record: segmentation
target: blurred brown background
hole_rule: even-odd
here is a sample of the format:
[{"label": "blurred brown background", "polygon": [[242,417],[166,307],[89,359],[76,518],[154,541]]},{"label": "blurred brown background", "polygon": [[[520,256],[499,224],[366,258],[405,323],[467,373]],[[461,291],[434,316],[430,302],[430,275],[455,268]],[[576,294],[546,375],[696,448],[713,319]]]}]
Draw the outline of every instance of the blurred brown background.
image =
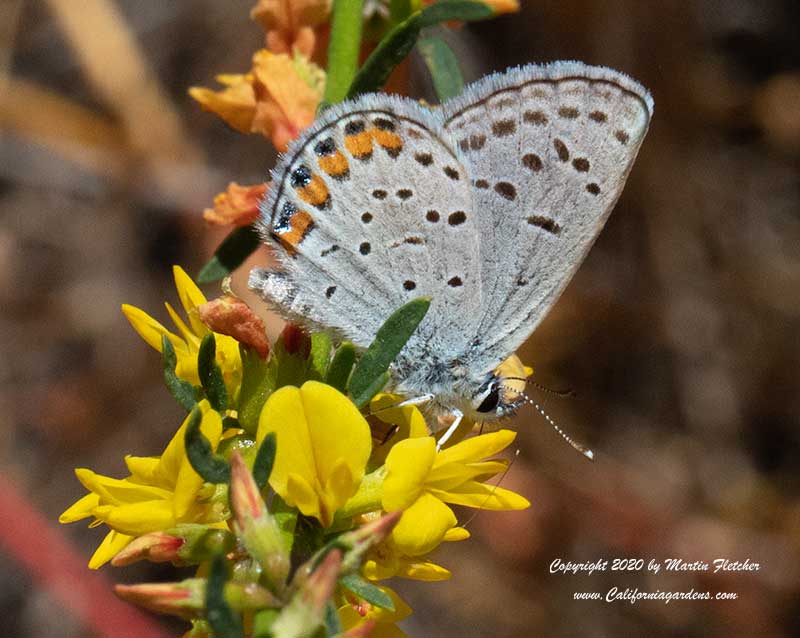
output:
[{"label": "blurred brown background", "polygon": [[[800,634],[800,422],[800,173],[800,4],[793,0],[707,0],[666,2],[553,0],[524,2],[523,12],[449,33],[468,80],[508,65],[573,58],[624,70],[652,90],[657,108],[652,126],[617,210],[567,292],[523,351],[541,384],[575,390],[578,397],[562,400],[540,396],[551,415],[597,453],[593,464],[574,452],[531,410],[514,419],[521,453],[503,483],[529,497],[534,506],[523,513],[481,513],[467,524],[475,538],[442,548],[435,558],[455,573],[449,584],[394,583],[416,612],[404,626],[411,636],[654,636],[792,636]],[[264,139],[235,133],[193,104],[185,92],[190,85],[211,85],[216,73],[245,71],[264,33],[247,19],[252,0],[149,2],[130,0],[3,0],[0,4],[0,368],[0,464],[3,476],[51,521],[84,492],[71,472],[76,465],[123,477],[123,454],[157,454],[177,425],[181,413],[159,383],[159,357],[139,340],[118,310],[123,301],[142,307],[166,322],[163,300],[176,301],[169,266],[178,262],[194,274],[222,236],[204,226],[199,213],[228,182],[259,183],[274,163],[274,152]],[[8,552],[0,552],[0,616],[7,636],[91,636]],[[552,576],[547,568],[554,558],[577,561],[620,557],[745,560],[761,563],[758,573]],[[738,592],[736,601],[608,603],[573,600],[573,591],[606,591],[611,587]],[[103,533],[78,524],[61,529],[88,559]],[[170,568],[105,569],[111,582],[173,577]],[[415,58],[410,66],[413,94],[432,97],[423,67]],[[243,270],[233,287],[244,291]]]}]

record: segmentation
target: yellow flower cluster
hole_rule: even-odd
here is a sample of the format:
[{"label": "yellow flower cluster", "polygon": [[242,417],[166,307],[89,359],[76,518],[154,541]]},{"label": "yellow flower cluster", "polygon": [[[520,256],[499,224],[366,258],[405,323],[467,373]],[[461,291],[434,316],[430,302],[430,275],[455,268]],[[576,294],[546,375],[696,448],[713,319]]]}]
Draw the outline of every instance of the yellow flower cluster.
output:
[{"label": "yellow flower cluster", "polygon": [[[530,505],[524,497],[486,482],[508,468],[506,460],[487,460],[513,443],[515,433],[505,430],[469,437],[440,450],[416,406],[396,406],[401,397],[383,394],[373,398],[363,414],[343,392],[319,380],[321,372],[310,363],[313,356],[293,332],[291,341],[275,344],[266,360],[248,368],[248,347],[234,338],[209,331],[197,309],[210,304],[182,269],[174,268],[176,287],[188,320],[181,319],[168,303],[167,309],[181,335],[175,334],[137,307],[123,306],[124,314],[147,343],[160,352],[164,335],[172,345],[177,358],[176,375],[196,388],[200,432],[218,458],[229,459],[237,449],[252,466],[255,452],[271,438],[277,445],[267,486],[293,516],[316,522],[316,538],[325,542],[378,521],[387,513],[402,512],[389,532],[381,535],[359,555],[357,569],[368,581],[380,581],[394,576],[429,581],[448,579],[451,572],[427,559],[441,542],[468,539],[469,533],[459,525],[451,505],[493,510],[516,510]],[[191,416],[186,418],[159,457],[125,457],[130,476],[120,479],[102,476],[84,468],[75,472],[89,493],[65,511],[59,519],[64,523],[91,518],[91,526],[104,524],[111,529],[89,563],[95,569],[117,556],[116,565],[131,562],[130,556],[192,564],[193,539],[181,530],[203,528],[236,534],[244,525],[234,525],[232,499],[223,487],[204,481],[189,461],[185,439]],[[392,591],[383,586],[378,589],[395,602],[392,612],[369,603],[343,588],[337,596],[343,627],[392,623],[411,611]],[[213,333],[217,344],[215,360],[231,400],[224,409],[215,409],[203,394],[197,366],[202,337]],[[260,371],[263,400],[255,430],[248,431],[238,419],[240,406],[253,398],[244,391],[254,368]],[[175,544],[159,558],[152,546],[166,537]],[[376,425],[392,428],[387,440]],[[281,384],[278,379],[292,377],[295,384]],[[150,550],[138,557],[140,545]],[[403,635],[392,630],[385,635]]]}]

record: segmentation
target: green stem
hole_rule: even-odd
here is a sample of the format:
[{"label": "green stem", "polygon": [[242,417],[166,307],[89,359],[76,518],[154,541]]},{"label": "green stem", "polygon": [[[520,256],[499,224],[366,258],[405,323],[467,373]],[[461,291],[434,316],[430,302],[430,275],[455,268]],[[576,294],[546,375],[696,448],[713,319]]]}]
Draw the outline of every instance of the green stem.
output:
[{"label": "green stem", "polygon": [[357,71],[360,48],[363,17],[363,0],[334,0],[331,31],[328,52],[328,66],[325,92],[323,101],[326,105],[342,101],[345,97]]},{"label": "green stem", "polygon": [[346,502],[342,508],[337,513],[336,519],[346,519],[361,514],[381,509],[382,505],[381,499],[382,491],[382,486],[386,473],[385,466],[382,466],[370,474],[365,475],[356,494]]}]

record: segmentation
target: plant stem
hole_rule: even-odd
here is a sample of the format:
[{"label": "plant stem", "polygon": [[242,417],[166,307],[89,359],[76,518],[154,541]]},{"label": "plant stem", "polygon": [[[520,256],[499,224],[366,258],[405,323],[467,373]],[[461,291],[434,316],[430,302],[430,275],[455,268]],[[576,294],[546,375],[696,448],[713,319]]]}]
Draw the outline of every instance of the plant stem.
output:
[{"label": "plant stem", "polygon": [[346,95],[358,68],[358,60],[360,49],[363,14],[363,0],[334,0],[332,22],[328,55],[328,65],[326,87],[323,101],[327,104],[332,104],[343,100]]}]

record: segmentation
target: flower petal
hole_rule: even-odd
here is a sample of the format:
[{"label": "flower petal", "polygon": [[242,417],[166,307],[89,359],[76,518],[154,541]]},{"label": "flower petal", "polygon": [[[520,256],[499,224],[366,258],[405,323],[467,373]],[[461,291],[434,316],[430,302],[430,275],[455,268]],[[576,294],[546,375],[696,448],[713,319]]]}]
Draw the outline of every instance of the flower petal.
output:
[{"label": "flower petal", "polygon": [[516,436],[516,432],[506,429],[502,429],[498,431],[471,437],[439,452],[436,459],[435,468],[447,463],[458,462],[464,463],[475,462],[486,458],[502,450],[512,443]]},{"label": "flower petal", "polygon": [[289,472],[287,476],[285,485],[286,495],[284,499],[288,505],[296,507],[305,515],[317,518],[318,520],[322,520],[322,506],[319,496],[318,491],[313,488],[304,477],[296,473]]},{"label": "flower petal", "polygon": [[134,483],[126,479],[117,479],[98,474],[85,468],[77,468],[75,472],[76,476],[86,489],[98,495],[102,505],[121,505],[142,500],[149,500],[169,497],[169,491],[156,487]]},{"label": "flower petal", "polygon": [[382,504],[384,510],[389,512],[404,509],[413,503],[422,493],[429,472],[433,466],[436,456],[436,444],[434,438],[429,436],[403,440],[394,445],[387,456],[385,465],[387,473],[383,485]]},{"label": "flower petal", "polygon": [[530,506],[530,502],[521,495],[506,489],[473,481],[468,481],[462,485],[447,491],[441,491],[430,487],[430,493],[441,499],[442,501],[453,504],[488,510],[518,510],[525,509]]},{"label": "flower petal", "polygon": [[287,502],[294,502],[288,494],[287,485],[289,473],[298,474],[307,485],[312,485],[316,478],[316,468],[308,425],[299,388],[292,386],[286,386],[279,389],[269,396],[260,414],[256,442],[259,446],[268,433],[275,432],[276,436],[277,450],[272,472],[269,481],[271,487]]},{"label": "flower petal", "polygon": [[[175,482],[173,501],[174,515],[178,522],[186,519],[190,511],[197,502],[197,493],[203,485],[204,480],[193,468],[185,452],[185,443],[182,435],[179,443],[183,446],[180,467]],[[210,443],[212,450],[216,451],[222,432],[223,427],[221,415],[210,407],[206,402],[202,402],[206,404],[201,409],[206,408],[202,416],[200,430]],[[181,426],[183,430],[185,434],[185,426]]]},{"label": "flower petal", "polygon": [[110,527],[122,533],[137,536],[156,531],[167,529],[174,526],[178,523],[173,515],[172,505],[169,500],[153,500],[149,501],[143,501],[121,506],[101,506],[95,509],[95,515]]},{"label": "flower petal", "polygon": [[426,482],[428,486],[443,490],[447,490],[457,486],[468,480],[472,480],[479,476],[489,478],[507,469],[508,464],[503,461],[488,461],[484,462],[466,464],[458,463],[449,463],[442,465],[435,465],[429,474]]},{"label": "flower petal", "polygon": [[80,499],[62,513],[58,519],[60,523],[68,523],[78,521],[93,515],[92,513],[95,507],[99,506],[99,496],[94,493],[89,493]]},{"label": "flower petal", "polygon": [[[130,481],[135,483],[152,484],[154,480],[153,477],[155,471],[158,466],[160,461],[159,457],[139,457],[130,455],[126,455],[124,459],[127,467],[131,474]],[[160,486],[165,488],[170,486]]]},{"label": "flower petal", "polygon": [[443,540],[447,542],[460,541],[470,538],[471,534],[466,528],[457,526],[450,529],[445,535]]},{"label": "flower petal", "polygon": [[174,309],[170,303],[165,302],[165,306],[173,322],[192,351],[199,349],[200,340],[186,324]]},{"label": "flower petal", "polygon": [[455,525],[457,521],[453,511],[438,498],[425,492],[409,507],[405,510],[399,522],[393,530],[391,535],[392,541],[402,553],[412,556],[418,556],[430,552],[441,543],[447,531]]},{"label": "flower petal", "polygon": [[300,389],[303,405],[307,420],[317,470],[321,485],[325,485],[340,459],[344,459],[349,468],[354,485],[347,497],[352,496],[364,475],[364,471],[371,449],[371,433],[367,422],[352,402],[343,394],[331,386],[315,381],[308,381]]},{"label": "flower petal", "polygon": [[91,558],[88,565],[90,569],[97,569],[110,560],[130,543],[134,537],[111,530],[106,536]]},{"label": "flower petal", "polygon": [[316,509],[323,525],[329,525],[335,512],[356,492],[362,479],[371,448],[371,435],[367,422],[350,400],[332,386],[310,380],[300,388],[288,386],[280,389],[270,396],[261,413],[256,443],[260,444],[268,432],[275,432],[277,437],[277,452],[269,484],[288,502],[296,502],[288,483],[289,475],[295,473],[297,486],[306,485],[317,493],[317,506],[306,503],[306,510]]},{"label": "flower petal", "polygon": [[252,84],[252,76],[248,74],[224,74],[216,77],[217,81],[227,87],[219,91],[215,91],[201,87],[193,87],[189,89],[190,96],[199,103],[204,110],[215,113],[234,129],[242,133],[250,133],[255,112],[256,99]]},{"label": "flower petal", "polygon": [[268,184],[263,183],[251,186],[242,186],[234,182],[230,182],[226,191],[215,196],[213,202],[213,208],[204,209],[203,217],[208,222],[220,225],[246,226],[254,222],[259,214],[259,205],[267,190]]},{"label": "flower petal", "polygon": [[177,291],[181,302],[190,322],[192,329],[197,336],[201,338],[210,331],[201,321],[196,311],[196,307],[208,301],[199,288],[189,276],[180,266],[175,265],[173,268],[173,274]]},{"label": "flower petal", "polygon": [[177,355],[188,355],[188,350],[186,344],[180,337],[170,332],[160,323],[151,317],[141,309],[124,303],[121,307],[123,313],[136,331],[144,340],[149,345],[161,353],[162,346],[162,336],[166,335],[171,342]]},{"label": "flower petal", "polygon": [[418,560],[416,561],[412,559],[407,562],[403,562],[395,576],[416,580],[428,582],[436,582],[450,579],[452,575],[449,570],[428,560]]}]

